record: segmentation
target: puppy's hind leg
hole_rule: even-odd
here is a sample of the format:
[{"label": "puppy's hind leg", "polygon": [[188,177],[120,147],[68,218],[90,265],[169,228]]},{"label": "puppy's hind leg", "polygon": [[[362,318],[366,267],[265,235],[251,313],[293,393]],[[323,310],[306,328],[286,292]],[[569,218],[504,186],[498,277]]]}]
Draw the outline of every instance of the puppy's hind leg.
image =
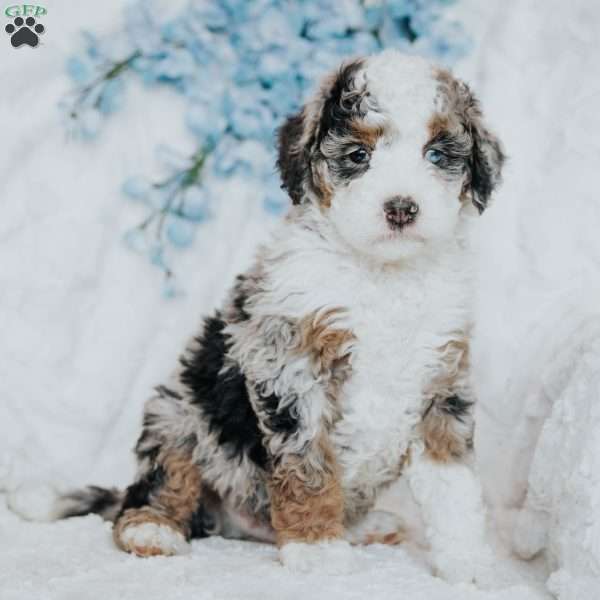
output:
[{"label": "puppy's hind leg", "polygon": [[192,532],[192,519],[199,506],[202,493],[202,483],[199,469],[191,460],[189,454],[179,449],[162,451],[150,469],[131,486],[127,490],[121,511],[116,520],[113,531],[114,542],[123,550],[141,556],[185,554],[189,551],[189,542]]}]

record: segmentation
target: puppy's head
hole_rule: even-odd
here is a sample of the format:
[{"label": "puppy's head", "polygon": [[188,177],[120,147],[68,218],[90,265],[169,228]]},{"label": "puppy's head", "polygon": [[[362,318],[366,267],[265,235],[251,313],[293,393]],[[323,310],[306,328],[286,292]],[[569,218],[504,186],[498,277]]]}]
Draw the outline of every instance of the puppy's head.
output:
[{"label": "puppy's head", "polygon": [[401,259],[454,236],[461,216],[468,212],[483,211],[500,179],[504,156],[498,139],[485,127],[477,100],[466,85],[423,59],[388,51],[376,56],[347,63],[324,80],[316,96],[296,115],[288,119],[279,132],[279,167],[283,183],[294,204],[316,203],[343,239],[357,251],[385,261]]}]

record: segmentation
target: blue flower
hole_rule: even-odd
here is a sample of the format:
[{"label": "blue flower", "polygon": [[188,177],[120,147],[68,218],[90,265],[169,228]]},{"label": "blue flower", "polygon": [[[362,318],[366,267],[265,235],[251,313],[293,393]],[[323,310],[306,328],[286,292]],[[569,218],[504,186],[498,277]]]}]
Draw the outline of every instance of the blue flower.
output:
[{"label": "blue flower", "polygon": [[67,62],[67,71],[72,80],[78,84],[85,84],[90,82],[94,77],[94,71],[91,65],[88,61],[84,61],[77,57],[70,57]]},{"label": "blue flower", "polygon": [[337,16],[311,23],[307,28],[307,36],[309,39],[317,41],[327,39],[333,37],[345,37],[348,30],[346,19]]},{"label": "blue flower", "polygon": [[388,15],[393,19],[400,19],[406,17],[412,17],[419,9],[419,0],[387,0]]},{"label": "blue flower", "polygon": [[138,176],[134,176],[127,179],[122,186],[122,192],[131,199],[139,201],[146,201],[149,197],[152,191],[152,187],[145,177]]},{"label": "blue flower", "polygon": [[381,1],[377,3],[373,2],[365,6],[364,13],[364,17],[365,27],[371,31],[376,30],[379,28],[383,20],[385,12],[384,7]]},{"label": "blue flower", "polygon": [[78,120],[79,130],[78,132],[83,139],[89,140],[96,137],[101,127],[101,116],[96,110],[85,110],[79,115]]},{"label": "blue flower", "polygon": [[216,148],[212,157],[212,163],[215,173],[221,177],[229,177],[236,173],[244,176],[248,176],[252,174],[252,163],[249,156],[242,150],[242,146],[239,141],[227,135]]},{"label": "blue flower", "polygon": [[82,31],[81,33],[86,49],[86,54],[88,58],[95,62],[101,58],[99,47],[100,43],[97,37],[92,33],[88,31]]},{"label": "blue flower", "polygon": [[189,156],[178,150],[166,144],[159,144],[155,151],[155,155],[160,163],[171,171],[182,171],[186,169],[189,163]]},{"label": "blue flower", "polygon": [[202,105],[197,105],[188,109],[186,116],[186,123],[190,130],[207,146],[211,148],[216,145],[228,127],[228,122],[224,115],[219,113],[215,114]]},{"label": "blue flower", "polygon": [[153,16],[149,2],[144,1],[130,4],[125,9],[125,28],[133,45],[144,53],[152,53],[161,43],[161,32],[159,27]]},{"label": "blue flower", "polygon": [[156,60],[153,70],[157,75],[160,80],[176,80],[188,77],[194,77],[197,68],[193,57],[185,49],[175,48],[166,52]]},{"label": "blue flower", "polygon": [[241,88],[231,87],[225,96],[223,110],[229,124],[229,128],[234,135],[242,139],[261,139],[266,141],[272,134],[274,127],[274,121],[272,112],[262,100],[264,96],[263,91],[259,85],[251,85]]},{"label": "blue flower", "polygon": [[284,117],[296,111],[299,107],[302,97],[302,88],[301,79],[294,74],[290,73],[283,77],[274,81],[271,86],[269,92],[265,97],[266,102],[273,112],[274,116],[274,122],[277,123]]},{"label": "blue flower", "polygon": [[145,254],[148,249],[148,244],[145,233],[141,228],[137,227],[129,230],[124,234],[123,240],[127,247],[131,250],[137,253],[141,254]]},{"label": "blue flower", "polygon": [[285,11],[284,7],[280,7],[275,4],[271,4],[261,13],[256,18],[252,23],[252,27],[248,29],[248,34],[254,35],[261,48],[266,48],[276,46],[285,47],[290,39],[295,38],[300,32],[300,22],[296,19],[289,19]]},{"label": "blue flower", "polygon": [[195,233],[195,228],[194,224],[187,220],[177,216],[173,215],[168,217],[166,228],[167,237],[172,245],[178,248],[186,248],[193,242]]},{"label": "blue flower", "polygon": [[230,18],[228,11],[222,6],[214,2],[202,2],[197,7],[192,4],[190,13],[196,18],[200,20],[206,28],[212,31],[222,32],[226,31]]},{"label": "blue flower", "polygon": [[150,262],[156,266],[164,270],[168,270],[165,254],[165,247],[160,243],[156,242],[151,244],[148,251]]},{"label": "blue flower", "polygon": [[186,190],[181,208],[179,210],[179,214],[186,219],[196,223],[202,222],[210,216],[209,201],[209,197],[205,190],[197,186],[192,186]]},{"label": "blue flower", "polygon": [[107,81],[101,91],[98,101],[98,110],[102,113],[106,115],[114,112],[120,108],[123,98],[123,81],[119,79],[112,79]]},{"label": "blue flower", "polygon": [[261,55],[258,60],[257,69],[260,78],[263,83],[270,85],[277,79],[283,78],[289,73],[290,69],[289,59],[283,49],[279,48],[273,48]]}]

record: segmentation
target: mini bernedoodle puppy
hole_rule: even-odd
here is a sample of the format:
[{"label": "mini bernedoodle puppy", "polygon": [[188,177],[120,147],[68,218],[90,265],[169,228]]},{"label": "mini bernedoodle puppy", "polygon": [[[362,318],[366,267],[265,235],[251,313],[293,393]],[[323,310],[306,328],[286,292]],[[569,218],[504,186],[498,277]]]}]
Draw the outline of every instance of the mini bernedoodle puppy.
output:
[{"label": "mini bernedoodle puppy", "polygon": [[114,521],[114,540],[121,549],[142,556],[185,553],[191,538],[212,535],[277,542],[283,564],[299,572],[314,568],[345,573],[355,558],[350,543],[397,543],[403,538],[399,523],[387,513],[370,511],[381,489],[404,474],[423,513],[434,568],[447,579],[474,581],[477,562],[488,552],[484,531],[485,514],[480,488],[471,466],[474,399],[469,380],[469,354],[471,279],[469,232],[499,182],[504,156],[498,139],[485,126],[477,100],[465,84],[425,60],[391,51],[347,63],[324,80],[314,98],[280,128],[278,167],[293,206],[269,244],[260,250],[251,270],[239,276],[222,309],[205,321],[183,354],[171,382],[158,388],[145,407],[142,431],[135,449],[139,465],[136,480],[125,492],[92,487],[62,497],[57,515],[65,517],[95,512]]}]

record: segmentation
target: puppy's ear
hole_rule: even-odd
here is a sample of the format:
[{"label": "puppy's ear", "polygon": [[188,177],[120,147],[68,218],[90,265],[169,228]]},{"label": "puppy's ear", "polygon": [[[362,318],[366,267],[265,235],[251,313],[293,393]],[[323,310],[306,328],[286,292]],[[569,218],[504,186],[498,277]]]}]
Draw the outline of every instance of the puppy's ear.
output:
[{"label": "puppy's ear", "polygon": [[297,114],[288,118],[278,131],[278,156],[277,165],[279,169],[282,182],[282,189],[286,189],[292,200],[293,204],[300,204],[305,193],[305,186],[309,169],[309,151],[302,142],[305,129],[304,109]]},{"label": "puppy's ear", "polygon": [[342,67],[324,78],[317,93],[303,108],[299,113],[288,118],[278,132],[278,163],[283,189],[287,190],[294,204],[300,204],[310,196],[317,198],[319,202],[326,205],[329,199],[331,191],[329,183],[327,162],[320,150],[320,145],[329,132],[337,128],[343,128],[350,118],[360,114],[362,101],[365,97],[364,84],[358,87],[355,83],[355,77],[363,63],[362,59],[356,59],[342,65]]},{"label": "puppy's ear", "polygon": [[487,129],[482,120],[482,114],[479,103],[466,84],[461,84],[465,107],[464,114],[465,120],[464,124],[472,139],[472,150],[468,162],[469,178],[466,185],[471,194],[472,201],[480,213],[484,211],[493,192],[500,183],[505,156],[501,143],[497,137]]},{"label": "puppy's ear", "polygon": [[308,199],[309,193],[320,198],[326,191],[319,186],[319,170],[313,163],[317,159],[319,145],[325,125],[325,108],[330,99],[332,85],[334,80],[331,75],[323,80],[321,87],[317,93],[302,109],[299,113],[288,118],[278,131],[278,156],[277,165],[279,169],[282,182],[282,188],[287,191],[295,205],[300,204]]},{"label": "puppy's ear", "polygon": [[500,183],[505,156],[499,139],[482,125],[481,122],[477,122],[472,130],[473,144],[471,156],[469,160],[469,166],[471,183],[472,201],[481,214],[486,208],[491,195],[494,190]]}]

